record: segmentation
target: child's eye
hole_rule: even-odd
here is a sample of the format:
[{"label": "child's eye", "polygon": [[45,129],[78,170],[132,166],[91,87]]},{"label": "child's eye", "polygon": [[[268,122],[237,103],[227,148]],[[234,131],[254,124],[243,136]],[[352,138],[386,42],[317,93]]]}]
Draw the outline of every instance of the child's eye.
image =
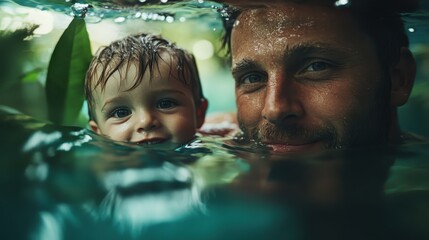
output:
[{"label": "child's eye", "polygon": [[175,107],[179,104],[176,103],[176,101],[169,99],[162,99],[158,101],[156,105],[156,108],[161,109],[170,109]]},{"label": "child's eye", "polygon": [[119,109],[115,109],[111,114],[112,117],[117,118],[123,118],[128,116],[132,113],[131,112],[129,109],[123,108],[117,108]]}]

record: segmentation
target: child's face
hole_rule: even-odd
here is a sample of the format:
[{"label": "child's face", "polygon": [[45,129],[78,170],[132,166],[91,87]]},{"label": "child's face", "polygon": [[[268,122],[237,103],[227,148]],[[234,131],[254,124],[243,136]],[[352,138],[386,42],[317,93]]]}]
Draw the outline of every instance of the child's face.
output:
[{"label": "child's face", "polygon": [[120,74],[116,71],[108,80],[105,89],[101,92],[101,87],[97,87],[94,91],[94,95],[95,107],[94,111],[97,122],[90,120],[90,125],[93,130],[114,140],[134,143],[139,144],[151,144],[162,143],[171,144],[175,147],[192,139],[196,133],[196,129],[200,127],[204,121],[204,115],[207,106],[205,102],[197,109],[196,108],[192,92],[189,87],[178,80],[175,64],[168,61],[169,56],[163,57],[167,63],[160,59],[158,63],[159,71],[155,70],[152,81],[150,81],[148,71],[144,76],[143,81],[134,89],[127,91],[134,83],[136,78],[137,70],[136,66],[132,64],[127,72],[126,79],[120,79]]}]

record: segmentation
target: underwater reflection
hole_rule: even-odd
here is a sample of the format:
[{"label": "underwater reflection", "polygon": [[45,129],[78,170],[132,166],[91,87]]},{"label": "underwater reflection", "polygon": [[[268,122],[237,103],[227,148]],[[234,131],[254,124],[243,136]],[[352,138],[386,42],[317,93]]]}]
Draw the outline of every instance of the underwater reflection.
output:
[{"label": "underwater reflection", "polygon": [[203,137],[174,151],[167,151],[157,147],[147,148],[108,141],[84,129],[56,126],[38,121],[23,115],[1,112],[0,127],[3,137],[0,146],[2,152],[0,185],[2,192],[0,207],[3,214],[0,221],[2,237],[18,239],[73,239],[80,238],[129,239],[135,238],[162,239],[179,238],[202,239],[260,239],[269,237],[291,239],[427,239],[429,235],[426,218],[429,212],[428,197],[429,166],[426,162],[428,155],[428,143],[381,149],[366,149],[331,151],[315,155],[289,155],[285,157],[233,146],[226,139]]}]

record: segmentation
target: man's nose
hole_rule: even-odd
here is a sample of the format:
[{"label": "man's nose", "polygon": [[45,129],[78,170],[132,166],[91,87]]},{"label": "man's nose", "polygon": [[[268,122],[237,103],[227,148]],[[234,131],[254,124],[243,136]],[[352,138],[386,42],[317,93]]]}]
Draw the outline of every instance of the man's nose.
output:
[{"label": "man's nose", "polygon": [[280,75],[275,75],[268,79],[266,90],[265,100],[264,107],[262,113],[262,117],[267,121],[273,124],[283,124],[287,122],[291,122],[299,120],[304,114],[304,110],[302,104],[302,99],[300,99],[300,92],[299,94],[300,87],[299,83],[292,79],[288,79],[282,74],[278,74]]},{"label": "man's nose", "polygon": [[160,122],[158,120],[157,116],[153,112],[146,110],[140,110],[137,115],[138,115],[136,121],[136,131],[140,133],[145,132],[151,131],[156,129],[160,126]]}]

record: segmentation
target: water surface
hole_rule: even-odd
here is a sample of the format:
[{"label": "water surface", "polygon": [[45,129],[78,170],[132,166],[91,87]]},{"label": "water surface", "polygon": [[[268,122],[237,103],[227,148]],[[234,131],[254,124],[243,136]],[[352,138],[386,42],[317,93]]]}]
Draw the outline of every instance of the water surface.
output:
[{"label": "water surface", "polygon": [[373,239],[418,239],[427,239],[429,235],[427,226],[429,187],[429,142],[424,142],[376,150],[348,150],[328,152],[318,155],[284,157],[266,154],[232,146],[226,139],[204,137],[175,151],[163,150],[161,146],[149,147],[134,146],[109,141],[81,128],[60,127],[40,122],[23,115],[1,114],[1,132],[12,138],[1,140],[2,161],[0,185],[2,192],[0,206],[2,213],[0,220],[1,235],[6,238],[47,239],[103,238],[107,239],[132,238],[166,239],[173,238],[208,239],[260,239],[268,237],[291,239]]}]

